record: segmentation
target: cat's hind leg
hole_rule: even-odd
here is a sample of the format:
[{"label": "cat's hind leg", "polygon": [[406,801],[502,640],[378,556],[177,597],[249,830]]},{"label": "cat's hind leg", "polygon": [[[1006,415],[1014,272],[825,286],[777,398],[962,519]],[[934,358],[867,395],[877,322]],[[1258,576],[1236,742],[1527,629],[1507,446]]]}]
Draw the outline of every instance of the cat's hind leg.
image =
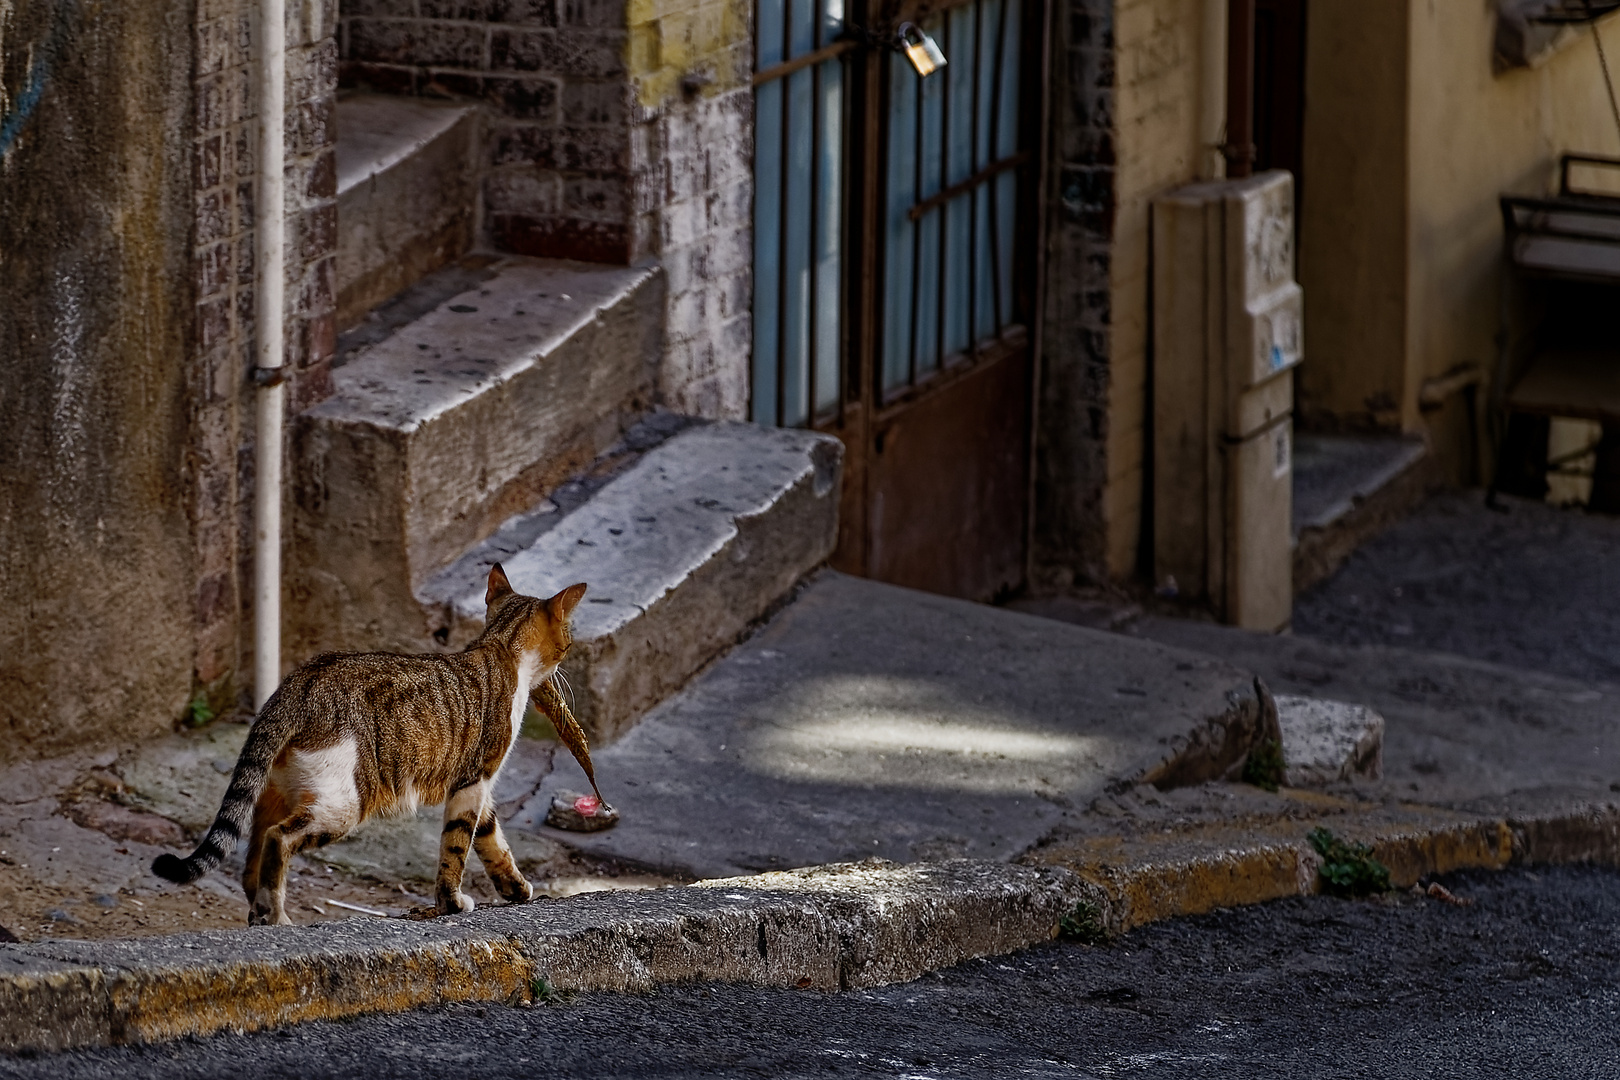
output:
[{"label": "cat's hind leg", "polygon": [[474,847],[481,861],[502,898],[512,903],[522,903],[532,898],[533,890],[518,868],[498,820],[492,800],[487,799],[474,831]]},{"label": "cat's hind leg", "polygon": [[272,775],[270,780],[255,807],[246,853],[242,882],[249,905],[253,904],[259,885],[266,833],[271,826],[281,822],[290,816],[291,808]]},{"label": "cat's hind leg", "polygon": [[286,925],[291,923],[285,911],[286,876],[289,860],[310,840],[315,817],[306,806],[285,819],[268,827],[264,834],[256,889],[250,901],[249,925]]},{"label": "cat's hind leg", "polygon": [[436,889],[436,907],[440,914],[470,911],[475,907],[474,901],[461,890],[467,854],[477,825],[489,804],[489,784],[484,781],[478,781],[451,793],[445,804]]},{"label": "cat's hind leg", "polygon": [[257,885],[251,900],[250,923],[290,924],[285,908],[286,880],[290,859],[310,843],[322,845],[342,837],[358,825],[363,815],[355,777],[356,747],[354,741],[343,741],[321,749],[292,751],[288,756],[286,778],[281,786],[284,793],[296,793],[286,800],[291,814],[264,830]]}]

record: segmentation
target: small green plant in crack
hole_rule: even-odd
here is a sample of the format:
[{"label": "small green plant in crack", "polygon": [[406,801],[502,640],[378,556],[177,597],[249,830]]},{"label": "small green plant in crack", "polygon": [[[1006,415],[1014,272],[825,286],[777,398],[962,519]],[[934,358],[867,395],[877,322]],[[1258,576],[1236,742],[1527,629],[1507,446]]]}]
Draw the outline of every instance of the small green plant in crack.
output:
[{"label": "small green plant in crack", "polygon": [[572,994],[557,989],[544,976],[538,976],[531,979],[529,985],[532,1002],[539,1004],[564,1004],[572,999]]},{"label": "small green plant in crack", "polygon": [[1372,847],[1362,843],[1347,841],[1338,837],[1325,827],[1317,827],[1308,834],[1308,840],[1324,862],[1318,871],[1323,883],[1323,890],[1331,895],[1357,897],[1390,891],[1389,869],[1372,856]]},{"label": "small green plant in crack", "polygon": [[216,718],[216,712],[211,708],[206,692],[198,691],[188,703],[183,719],[185,726],[192,728],[199,728],[207,725]]},{"label": "small green plant in crack", "polygon": [[1090,945],[1104,944],[1109,938],[1099,906],[1090,900],[1081,899],[1061,918],[1058,925],[1060,936],[1064,939]]},{"label": "small green plant in crack", "polygon": [[1251,749],[1245,762],[1241,778],[1243,782],[1259,787],[1269,792],[1276,792],[1285,777],[1285,762],[1280,741],[1275,739],[1266,739]]}]

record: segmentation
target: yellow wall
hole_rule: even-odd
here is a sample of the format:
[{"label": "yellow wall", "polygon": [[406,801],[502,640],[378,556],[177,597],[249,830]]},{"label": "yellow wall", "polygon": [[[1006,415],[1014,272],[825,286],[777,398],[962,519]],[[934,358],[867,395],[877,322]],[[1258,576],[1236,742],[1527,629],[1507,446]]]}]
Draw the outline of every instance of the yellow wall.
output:
[{"label": "yellow wall", "polygon": [[747,0],[627,0],[628,62],[640,105],[656,108],[677,96],[682,77],[690,73],[706,75],[710,79],[703,92],[708,96],[746,84],[751,65],[751,3]]},{"label": "yellow wall", "polygon": [[[1407,356],[1402,422],[1410,430],[1418,424],[1417,397],[1423,381],[1466,361],[1492,371],[1496,354],[1502,235],[1498,196],[1505,191],[1541,195],[1554,189],[1558,157],[1566,150],[1620,156],[1620,139],[1603,85],[1591,29],[1586,28],[1538,67],[1493,75],[1490,60],[1494,18],[1478,0],[1413,0],[1411,13],[1410,210]],[[1620,19],[1608,18],[1599,25],[1612,61],[1620,61]]]},{"label": "yellow wall", "polygon": [[[1306,293],[1307,362],[1299,375],[1302,415],[1420,432],[1424,422],[1417,403],[1424,381],[1469,363],[1490,374],[1496,359],[1502,235],[1498,199],[1503,192],[1550,192],[1559,155],[1569,149],[1616,155],[1620,149],[1589,28],[1572,34],[1567,44],[1533,69],[1493,71],[1494,7],[1474,0],[1359,0],[1312,5],[1308,25],[1305,191],[1301,216],[1300,277]],[[1601,24],[1608,49],[1620,55],[1620,21]],[[1440,446],[1441,454],[1464,456],[1470,448]]]},{"label": "yellow wall", "polygon": [[[1297,403],[1303,421],[1324,414],[1359,425],[1372,421],[1389,427],[1398,423],[1404,394],[1407,299],[1407,29],[1409,0],[1332,0],[1310,6],[1307,19],[1306,108],[1303,187],[1299,207],[1298,276],[1305,292],[1304,361],[1297,378]],[[1470,54],[1489,68],[1489,50]]]},{"label": "yellow wall", "polygon": [[1204,13],[1204,0],[1119,0],[1115,11],[1116,73],[1115,113],[1117,140],[1116,209],[1111,285],[1112,317],[1107,482],[1104,497],[1109,572],[1118,578],[1135,570],[1141,529],[1146,396],[1150,202],[1157,194],[1197,178],[1199,166],[1200,44]]},{"label": "yellow wall", "polygon": [[[1300,215],[1299,277],[1305,291],[1305,361],[1297,381],[1303,418],[1421,431],[1418,401],[1423,382],[1468,362],[1493,370],[1498,326],[1501,236],[1498,196],[1505,191],[1548,192],[1559,155],[1567,149],[1620,156],[1620,146],[1588,28],[1535,68],[1495,74],[1491,62],[1496,8],[1483,0],[1315,0],[1307,19],[1305,173]],[[1117,170],[1112,279],[1111,386],[1105,511],[1109,571],[1119,577],[1134,572],[1141,529],[1148,296],[1148,208],[1155,195],[1198,178],[1202,0],[1119,0],[1115,15]],[[1620,70],[1619,15],[1600,24],[1610,53]],[[1438,446],[1443,457],[1465,458],[1471,446]],[[1467,425],[1450,429],[1460,443]]]}]

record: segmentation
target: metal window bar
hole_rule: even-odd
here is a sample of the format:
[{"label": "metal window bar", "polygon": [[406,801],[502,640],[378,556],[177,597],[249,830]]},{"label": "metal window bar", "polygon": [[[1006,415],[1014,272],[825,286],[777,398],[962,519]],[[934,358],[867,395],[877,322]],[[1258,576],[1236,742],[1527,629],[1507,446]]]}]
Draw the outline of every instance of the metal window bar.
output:
[{"label": "metal window bar", "polygon": [[[971,360],[1022,317],[1016,308],[1008,226],[1018,219],[1019,188],[1016,175],[1031,159],[1020,145],[1017,117],[1020,0],[974,0],[932,17],[922,28],[942,43],[950,62],[930,89],[899,55],[888,57],[887,182],[883,319],[891,326],[881,334],[883,357],[877,371],[880,400],[895,398],[946,367]],[[939,105],[932,109],[928,95],[938,92]],[[931,160],[937,143],[939,162]]]},{"label": "metal window bar", "polygon": [[844,28],[843,0],[756,0],[755,126],[754,347],[750,414],[756,423],[805,427],[837,408],[843,397],[840,357],[844,203],[845,57],[855,42],[838,39]]}]

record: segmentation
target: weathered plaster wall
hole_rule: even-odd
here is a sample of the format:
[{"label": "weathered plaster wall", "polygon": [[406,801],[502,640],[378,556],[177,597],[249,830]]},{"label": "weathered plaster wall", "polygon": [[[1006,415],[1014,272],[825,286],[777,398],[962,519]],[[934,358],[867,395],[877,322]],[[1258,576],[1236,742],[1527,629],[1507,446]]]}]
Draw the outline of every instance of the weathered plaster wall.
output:
[{"label": "weathered plaster wall", "polygon": [[[1498,346],[1502,230],[1498,199],[1503,192],[1548,193],[1555,183],[1557,157],[1564,151],[1620,153],[1590,29],[1567,35],[1563,46],[1534,68],[1493,71],[1494,6],[1458,0],[1369,0],[1365,4],[1313,6],[1308,27],[1306,158],[1307,194],[1302,205],[1300,271],[1305,290],[1309,353],[1298,382],[1303,418],[1318,425],[1426,430],[1418,398],[1424,382],[1467,363],[1491,373]],[[1453,425],[1436,447],[1445,459],[1467,461],[1473,450],[1467,425]],[[1600,23],[1610,54],[1620,55],[1620,19]]]},{"label": "weathered plaster wall", "polygon": [[[1409,0],[1366,0],[1356,4],[1330,3],[1311,6],[1307,22],[1306,99],[1304,167],[1307,189],[1301,202],[1298,274],[1305,296],[1306,358],[1297,375],[1296,394],[1299,419],[1308,426],[1398,426],[1405,396],[1409,149],[1407,133]],[[1457,51],[1489,71],[1489,42],[1483,52]]]},{"label": "weathered plaster wall", "polygon": [[66,0],[10,0],[0,13],[0,423],[0,761],[40,755],[75,745],[124,742],[169,729],[191,693],[193,560],[187,500],[188,370],[194,339],[192,280],[192,3],[130,4]]},{"label": "weathered plaster wall", "polygon": [[1142,532],[1149,360],[1149,210],[1155,195],[1198,178],[1204,150],[1200,141],[1202,0],[1074,0],[1057,6],[1053,77],[1055,196],[1049,240],[1048,288],[1038,460],[1036,570],[1050,583],[1127,577],[1137,569]]},{"label": "weathered plaster wall", "polygon": [[1104,508],[1107,570],[1113,578],[1128,576],[1137,568],[1143,523],[1144,468],[1147,437],[1150,300],[1150,210],[1153,197],[1198,178],[1203,152],[1199,135],[1201,115],[1201,35],[1204,24],[1204,0],[1117,0],[1116,25],[1118,78],[1116,105],[1118,164],[1116,178],[1117,210],[1111,280],[1113,381]]}]

